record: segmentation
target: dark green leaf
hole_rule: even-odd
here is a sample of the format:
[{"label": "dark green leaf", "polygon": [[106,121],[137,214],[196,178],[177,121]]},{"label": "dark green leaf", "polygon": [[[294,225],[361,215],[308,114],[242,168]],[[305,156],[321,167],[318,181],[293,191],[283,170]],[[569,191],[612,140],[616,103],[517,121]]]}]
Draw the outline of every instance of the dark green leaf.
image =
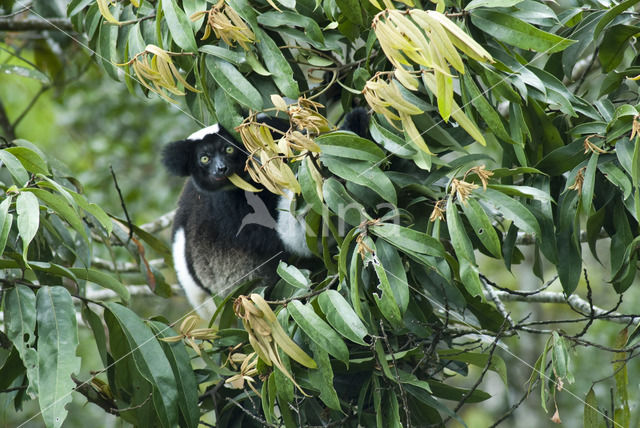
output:
[{"label": "dark green leaf", "polygon": [[511,45],[527,50],[531,49],[539,52],[548,53],[552,53],[562,51],[575,42],[575,40],[566,39],[551,33],[540,30],[535,27],[508,14],[489,10],[476,10],[471,15],[473,24],[492,37]]},{"label": "dark green leaf", "polygon": [[6,333],[8,337],[16,348],[27,371],[27,377],[29,381],[27,392],[33,399],[38,393],[38,354],[36,351],[36,337],[35,333],[36,323],[36,296],[30,288],[21,284],[16,284],[15,287],[7,291],[4,303],[4,310]]},{"label": "dark green leaf", "polygon": [[507,368],[503,359],[499,355],[493,354],[490,359],[489,353],[467,352],[462,352],[458,349],[448,349],[444,350],[438,350],[438,355],[442,358],[448,360],[461,361],[473,365],[482,369],[489,363],[489,369],[498,374],[505,385],[508,385],[507,380]]},{"label": "dark green leaf", "polygon": [[586,428],[599,428],[601,418],[596,396],[592,386],[585,398],[584,404],[583,427]]},{"label": "dark green leaf", "polygon": [[339,181],[332,177],[325,181],[323,189],[324,198],[329,208],[340,218],[353,226],[358,226],[366,217],[366,211],[364,207],[353,199],[347,192],[344,187]]},{"label": "dark green leaf", "polygon": [[465,259],[475,266],[475,258],[471,242],[467,234],[458,212],[457,205],[454,203],[453,198],[449,198],[446,208],[446,222],[450,238],[458,260]]},{"label": "dark green leaf", "polygon": [[199,51],[216,57],[233,64],[237,66],[241,65],[247,61],[244,51],[236,51],[212,45],[206,45],[199,47]]},{"label": "dark green leaf", "polygon": [[357,136],[352,133],[341,131],[324,134],[314,140],[320,146],[323,154],[345,158],[349,158],[364,161],[368,161],[376,163],[382,161],[385,157],[385,153],[379,147],[369,140]]},{"label": "dark green leaf", "polygon": [[523,205],[514,199],[510,198],[502,193],[489,188],[484,191],[473,192],[480,199],[493,207],[496,211],[501,213],[506,218],[513,221],[518,228],[525,232],[540,235],[540,227],[534,215]]},{"label": "dark green leaf", "polygon": [[153,389],[152,399],[157,416],[165,428],[176,426],[178,418],[177,410],[178,406],[178,393],[176,381],[170,364],[156,338],[151,331],[134,312],[124,306],[107,301],[107,313],[116,319],[125,336],[133,355],[136,369],[151,385]]},{"label": "dark green leaf", "polygon": [[[199,424],[200,412],[198,405],[197,406],[199,392],[196,377],[191,365],[191,359],[182,342],[166,342],[161,340],[159,342],[170,365],[177,383],[178,393],[178,403],[180,411],[181,419],[185,427],[190,428],[197,428]],[[158,321],[151,321],[150,326],[158,338],[174,337],[178,335],[172,328]]]},{"label": "dark green leaf", "polygon": [[601,31],[607,27],[616,17],[626,10],[637,4],[639,0],[628,0],[615,6],[608,10],[604,15],[599,21],[594,30],[593,35],[593,40],[597,40],[599,38]]},{"label": "dark green leaf", "polygon": [[631,47],[629,40],[640,32],[640,27],[620,24],[611,27],[606,31],[598,52],[599,59],[604,71],[608,73],[616,68],[622,61],[626,50]]},{"label": "dark green leaf", "polygon": [[358,316],[341,294],[334,290],[327,290],[318,296],[318,302],[327,320],[333,328],[346,338],[356,343],[366,346],[368,345],[363,339],[369,334],[366,328]]},{"label": "dark green leaf", "polygon": [[175,0],[162,0],[161,4],[165,19],[174,42],[185,51],[193,52],[197,52],[198,48],[191,26],[191,22],[182,9],[177,4]]},{"label": "dark green leaf", "polygon": [[323,163],[333,174],[352,182],[370,188],[384,199],[394,205],[398,202],[394,186],[391,181],[380,169],[377,165],[367,161],[349,160],[323,154],[321,157]]},{"label": "dark green leaf", "polygon": [[288,304],[287,308],[293,319],[309,338],[336,358],[346,364],[349,358],[349,352],[344,342],[332,328],[316,314],[310,305],[304,305],[300,302],[295,300]]},{"label": "dark green leaf", "polygon": [[296,267],[292,265],[287,265],[284,261],[280,261],[277,270],[278,275],[288,283],[294,287],[301,289],[308,289],[310,284],[309,279]]},{"label": "dark green leaf", "polygon": [[228,95],[241,104],[251,109],[261,111],[263,107],[262,97],[256,88],[231,64],[213,56],[207,56],[205,60],[207,68],[209,72],[217,83]]},{"label": "dark green leaf", "polygon": [[86,280],[113,291],[126,303],[128,303],[130,298],[130,294],[126,286],[125,286],[119,281],[108,274],[93,269],[75,268],[69,268],[78,279]]},{"label": "dark green leaf", "polygon": [[314,359],[318,365],[318,369],[309,371],[310,379],[315,387],[320,391],[320,398],[329,408],[340,411],[341,409],[339,398],[333,384],[334,380],[334,375],[328,353],[325,349],[315,342],[311,342],[311,347]]},{"label": "dark green leaf", "polygon": [[480,204],[474,198],[468,198],[466,204],[462,204],[463,210],[476,235],[487,249],[492,254],[499,259],[502,257],[502,253],[500,241],[496,232],[489,218]]},{"label": "dark green leaf", "polygon": [[393,294],[401,313],[404,314],[408,306],[410,297],[407,276],[402,259],[395,248],[382,239],[378,239],[375,244],[377,251],[377,255],[386,272]]},{"label": "dark green leaf", "polygon": [[422,254],[426,254],[435,256],[444,257],[445,253],[444,249],[440,241],[424,233],[405,227],[394,224],[384,224],[375,225],[370,230],[376,235],[381,237],[394,246],[399,249]]},{"label": "dark green leaf", "polygon": [[71,393],[76,387],[71,375],[80,371],[80,358],[76,356],[76,350],[79,344],[74,305],[70,294],[64,287],[58,286],[54,287],[42,286],[37,294],[38,358],[39,362],[38,397],[43,419],[47,427],[61,427],[67,415],[66,405],[72,401]]}]

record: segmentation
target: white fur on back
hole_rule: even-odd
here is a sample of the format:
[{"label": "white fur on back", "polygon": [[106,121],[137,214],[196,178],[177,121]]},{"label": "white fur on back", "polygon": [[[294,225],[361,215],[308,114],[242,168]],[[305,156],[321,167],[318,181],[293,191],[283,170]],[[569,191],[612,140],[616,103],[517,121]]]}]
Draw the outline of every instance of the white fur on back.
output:
[{"label": "white fur on back", "polygon": [[208,321],[213,315],[216,309],[212,296],[200,287],[189,271],[186,254],[186,238],[184,229],[180,228],[176,232],[173,240],[172,251],[174,262],[174,266],[178,280],[185,292],[185,294],[190,303],[201,317]]},{"label": "white fur on back", "polygon": [[187,139],[190,140],[201,140],[208,135],[217,133],[221,130],[219,124],[214,124],[210,126],[199,130],[190,135]]},{"label": "white fur on back", "polygon": [[305,225],[304,218],[296,219],[290,211],[291,201],[285,197],[281,197],[278,203],[278,213],[277,232],[286,250],[295,255],[311,258],[312,254],[306,243],[305,234]]}]

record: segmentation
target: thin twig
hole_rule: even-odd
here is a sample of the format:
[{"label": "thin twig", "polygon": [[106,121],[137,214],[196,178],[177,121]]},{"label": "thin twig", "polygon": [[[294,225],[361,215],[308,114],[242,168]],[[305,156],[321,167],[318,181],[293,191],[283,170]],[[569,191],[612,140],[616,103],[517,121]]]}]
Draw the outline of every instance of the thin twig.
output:
[{"label": "thin twig", "polygon": [[262,426],[277,428],[278,426],[267,422],[267,421],[254,414],[248,410],[243,407],[242,405],[232,398],[230,397],[226,397],[226,400],[229,401],[241,409],[242,411],[253,419],[257,421],[262,424]]},{"label": "thin twig", "polygon": [[392,349],[385,331],[384,326],[383,320],[381,318],[380,323],[380,327],[382,335],[383,340],[393,361],[393,367],[395,372],[396,382],[400,391],[400,393],[403,405],[405,411],[406,425],[409,428],[411,428],[411,420],[409,408],[406,393],[402,385],[399,375],[397,362],[395,358],[395,353]]},{"label": "thin twig", "polygon": [[122,193],[120,188],[118,184],[117,178],[112,166],[110,164],[110,169],[113,179],[115,187],[119,196],[120,201],[128,224],[129,231],[128,242],[130,242],[133,237],[133,224],[129,215]]}]

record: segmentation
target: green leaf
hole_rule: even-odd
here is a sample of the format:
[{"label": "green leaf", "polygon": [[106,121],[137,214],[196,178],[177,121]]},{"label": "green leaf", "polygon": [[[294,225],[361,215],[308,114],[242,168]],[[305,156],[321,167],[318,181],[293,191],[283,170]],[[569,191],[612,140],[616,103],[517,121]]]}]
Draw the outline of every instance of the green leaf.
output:
[{"label": "green leaf", "polygon": [[69,223],[72,227],[75,230],[88,242],[88,238],[82,220],[78,214],[66,201],[64,197],[47,191],[42,189],[32,188],[28,188],[24,191],[29,191],[38,197],[46,206],[54,211],[58,215]]},{"label": "green leaf", "polygon": [[151,385],[153,389],[152,398],[156,413],[164,428],[175,427],[178,421],[177,409],[178,405],[178,393],[176,381],[170,364],[152,331],[145,325],[135,313],[122,305],[111,302],[106,302],[107,309],[105,313],[106,319],[110,316],[116,319],[125,336],[132,353],[137,370]]},{"label": "green leaf", "polygon": [[482,283],[479,277],[479,273],[476,266],[472,262],[465,258],[461,258],[463,259],[459,259],[459,269],[460,279],[463,285],[470,295],[474,297],[479,296],[483,297],[483,288]]},{"label": "green leaf", "polygon": [[598,409],[597,399],[593,387],[591,387],[585,398],[584,412],[583,419],[583,428],[599,428],[601,419],[600,412]]},{"label": "green leaf", "polygon": [[211,56],[207,56],[205,60],[207,68],[209,72],[216,82],[225,92],[229,96],[241,104],[254,110],[261,111],[263,107],[262,97],[256,88],[231,64],[218,58]]},{"label": "green leaf", "polygon": [[394,186],[389,178],[376,165],[366,161],[351,160],[347,160],[333,156],[322,154],[321,159],[322,163],[334,174],[346,180],[369,188],[375,192],[388,202],[394,205],[397,204],[397,197]]},{"label": "green leaf", "polygon": [[[104,24],[99,27],[98,42],[96,45],[96,54],[102,67],[113,80],[118,81],[120,80],[119,71],[115,64],[120,63],[117,52],[117,43],[119,26],[115,25],[110,25]],[[120,13],[122,9],[120,5],[118,5],[111,10],[115,19],[119,19]]]},{"label": "green leaf", "polygon": [[504,7],[510,7],[516,5],[524,0],[472,0],[464,9],[468,11],[476,8],[483,7],[489,8]]},{"label": "green leaf", "polygon": [[339,131],[325,134],[315,139],[316,144],[320,146],[323,154],[344,158],[349,158],[364,161],[368,161],[376,163],[385,159],[385,153],[379,147],[369,140],[357,136],[349,132]]},{"label": "green leaf", "polygon": [[33,68],[29,68],[17,65],[11,64],[2,64],[0,67],[0,74],[13,75],[30,78],[38,81],[46,85],[51,83],[49,78],[43,73],[38,70]]},{"label": "green leaf", "polygon": [[375,244],[377,251],[376,253],[386,273],[395,299],[402,315],[406,312],[409,302],[410,297],[409,288],[407,277],[402,259],[395,248],[382,239],[378,239]]},{"label": "green leaf", "polygon": [[323,189],[323,195],[327,205],[337,216],[353,226],[358,226],[366,217],[366,211],[364,207],[353,199],[340,182],[332,176],[324,182]]},{"label": "green leaf", "polygon": [[552,357],[553,369],[556,376],[560,378],[566,378],[568,371],[569,356],[563,338],[559,336],[557,332],[553,330],[552,337]]},{"label": "green leaf", "polygon": [[278,275],[288,283],[294,287],[301,289],[308,289],[310,284],[309,279],[296,267],[292,265],[287,265],[284,261],[280,261],[277,270]]},{"label": "green leaf", "polygon": [[296,323],[308,337],[322,348],[339,360],[347,364],[349,357],[349,352],[344,342],[332,328],[316,314],[310,305],[304,305],[300,302],[295,300],[287,305],[287,309]]},{"label": "green leaf", "polygon": [[174,42],[185,51],[192,52],[197,52],[198,48],[191,26],[191,22],[182,9],[177,5],[175,0],[161,0],[162,8],[166,22]]},{"label": "green leaf", "polygon": [[40,219],[40,211],[37,198],[32,193],[26,192],[21,192],[18,196],[16,201],[17,221],[18,230],[23,243],[23,258],[26,263],[27,259],[26,257],[29,245],[38,231]]},{"label": "green leaf", "polygon": [[[629,394],[629,383],[627,363],[628,354],[624,352],[619,352],[614,354],[612,363],[615,382],[615,394],[616,400],[615,407],[614,420],[622,426],[626,427],[630,426],[630,421],[631,417],[630,413]],[[622,348],[627,341],[628,337],[628,329],[625,328],[617,335],[614,346],[616,348]]]},{"label": "green leaf", "polygon": [[581,205],[582,211],[585,216],[589,216],[591,214],[592,204],[595,189],[596,167],[597,169],[599,154],[597,153],[593,153],[590,158],[585,171],[581,195]]},{"label": "green leaf", "polygon": [[462,205],[463,210],[476,235],[487,249],[493,255],[498,259],[502,258],[502,253],[500,240],[488,216],[480,204],[473,198],[467,198],[467,203]]},{"label": "green leaf", "polygon": [[31,398],[35,398],[38,394],[38,354],[35,347],[36,343],[36,337],[35,333],[36,323],[36,296],[32,290],[25,285],[17,284],[14,287],[6,291],[6,295],[4,303],[4,310],[6,334],[15,347],[19,354],[23,364],[27,371],[27,378],[29,382],[27,393]]},{"label": "green leaf", "polygon": [[[199,395],[198,386],[194,371],[191,366],[191,359],[182,341],[169,343],[161,340],[159,342],[170,365],[174,375],[177,384],[178,394],[178,403],[182,421],[187,428],[197,428],[199,424],[200,412],[198,405],[198,397]],[[175,336],[179,334],[168,326],[158,321],[151,321],[149,325],[159,339]]]},{"label": "green leaf", "polygon": [[464,88],[468,91],[471,102],[484,121],[497,138],[509,143],[515,144],[511,137],[507,132],[500,116],[496,110],[491,105],[480,91],[473,79],[467,72],[462,77],[462,81]]},{"label": "green leaf", "polygon": [[312,178],[309,161],[304,160],[298,168],[298,180],[300,184],[302,195],[306,203],[310,205],[313,211],[322,215],[323,203],[317,189],[316,183]]},{"label": "green leaf", "polygon": [[51,287],[43,286],[38,290],[37,297],[38,355],[39,364],[38,397],[43,419],[47,427],[61,427],[67,415],[66,405],[72,401],[71,393],[75,388],[75,384],[71,377],[72,373],[79,374],[81,359],[75,355],[79,344],[75,310],[71,296],[65,288],[60,286]]},{"label": "green leaf", "polygon": [[445,253],[444,248],[440,241],[427,234],[405,227],[394,224],[383,223],[374,226],[370,228],[371,232],[384,239],[392,245],[401,250],[422,254],[426,254],[435,256],[444,257]]},{"label": "green leaf", "polygon": [[407,158],[415,155],[416,151],[401,138],[389,130],[380,125],[373,116],[370,121],[369,131],[373,139],[387,150],[392,153],[398,156]]},{"label": "green leaf", "polygon": [[74,192],[70,192],[71,195],[76,204],[82,208],[82,209],[96,218],[100,224],[104,227],[107,232],[107,234],[111,234],[113,228],[113,224],[111,218],[105,213],[103,209],[94,203],[90,203],[86,200],[84,196]]},{"label": "green leaf", "polygon": [[50,173],[46,163],[36,151],[26,147],[11,147],[5,150],[13,155],[21,162],[25,169],[31,173],[49,175]]},{"label": "green leaf", "polygon": [[622,61],[626,50],[631,47],[629,40],[640,32],[640,27],[620,24],[607,29],[598,51],[598,56],[603,70],[607,73],[615,69]]},{"label": "green leaf", "polygon": [[592,39],[596,41],[599,37],[602,30],[606,28],[616,17],[639,2],[640,0],[628,0],[615,6],[608,10],[602,17],[596,26],[594,30]]},{"label": "green leaf", "polygon": [[467,234],[458,212],[457,206],[454,202],[452,197],[450,197],[446,207],[446,222],[450,238],[458,260],[465,259],[475,266],[476,262],[472,244]]},{"label": "green leaf", "polygon": [[70,268],[70,270],[79,279],[86,280],[113,291],[121,298],[123,302],[128,303],[130,298],[129,290],[119,281],[110,275],[93,269],[77,268]]},{"label": "green leaf", "polygon": [[326,350],[316,343],[312,341],[311,346],[314,359],[318,365],[318,370],[310,370],[309,375],[310,379],[313,384],[320,392],[320,399],[330,408],[339,411],[341,410],[340,401],[333,385],[334,379],[334,375],[329,356]]},{"label": "green leaf", "polygon": [[367,329],[353,309],[340,293],[334,290],[328,290],[318,295],[318,303],[330,325],[343,336],[348,339],[363,346],[368,346],[364,339],[369,334]]},{"label": "green leaf", "polygon": [[0,204],[0,256],[4,253],[9,233],[10,232],[13,220],[13,214],[8,213],[13,197],[7,197]]},{"label": "green leaf", "polygon": [[502,358],[494,353],[490,359],[489,353],[465,352],[458,349],[444,349],[437,351],[438,355],[443,359],[447,360],[460,361],[473,365],[482,369],[489,363],[489,369],[497,373],[505,385],[508,385],[506,364]]},{"label": "green leaf", "polygon": [[293,26],[302,27],[309,39],[321,44],[324,44],[324,37],[320,28],[316,21],[309,17],[294,12],[288,11],[277,12],[275,11],[270,11],[259,14],[257,18],[258,23],[264,26],[270,27]]},{"label": "green leaf", "polygon": [[496,211],[501,213],[504,217],[514,222],[517,227],[523,231],[529,233],[533,233],[538,237],[540,234],[540,227],[534,215],[521,203],[495,190],[489,188],[481,192],[473,192],[477,197],[493,207]]},{"label": "green leaf", "polygon": [[293,71],[289,63],[283,55],[277,44],[262,30],[258,28],[255,32],[258,39],[258,49],[264,61],[267,70],[272,73],[274,82],[278,88],[286,96],[293,99],[297,99],[299,95],[299,90],[298,85],[293,76]]},{"label": "green leaf", "polygon": [[541,30],[523,21],[508,14],[491,10],[476,10],[471,15],[471,19],[473,24],[492,37],[505,43],[527,50],[532,50],[544,53],[552,53],[562,51],[576,41],[568,39]]},{"label": "green leaf", "polygon": [[487,187],[498,191],[502,193],[507,195],[518,196],[545,202],[552,202],[553,200],[550,194],[534,187],[529,186],[515,185],[489,184]]},{"label": "green leaf", "polygon": [[238,66],[246,62],[247,60],[245,53],[242,51],[236,51],[229,49],[217,46],[211,45],[205,45],[198,48],[198,51],[211,55]]},{"label": "green leaf", "polygon": [[6,167],[13,178],[16,185],[21,186],[25,185],[29,179],[29,175],[24,167],[23,167],[21,162],[12,154],[8,151],[3,149],[4,150],[0,150],[0,162]]},{"label": "green leaf", "polygon": [[107,339],[105,329],[101,318],[86,304],[82,306],[82,314],[85,321],[91,329],[96,343],[102,364],[106,367],[109,365],[107,354],[108,354],[107,347]]}]

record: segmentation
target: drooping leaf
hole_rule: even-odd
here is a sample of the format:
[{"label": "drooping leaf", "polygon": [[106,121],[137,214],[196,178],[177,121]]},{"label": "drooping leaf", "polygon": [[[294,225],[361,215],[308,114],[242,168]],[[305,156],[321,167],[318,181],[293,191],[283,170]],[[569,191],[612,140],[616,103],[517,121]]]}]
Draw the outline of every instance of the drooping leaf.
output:
[{"label": "drooping leaf", "polygon": [[43,286],[38,290],[37,297],[38,355],[38,397],[43,419],[47,427],[61,427],[67,415],[66,405],[72,401],[71,393],[75,387],[75,383],[71,378],[71,374],[79,374],[80,368],[80,358],[75,355],[79,342],[75,311],[71,296],[65,288],[60,286],[51,287]]}]

